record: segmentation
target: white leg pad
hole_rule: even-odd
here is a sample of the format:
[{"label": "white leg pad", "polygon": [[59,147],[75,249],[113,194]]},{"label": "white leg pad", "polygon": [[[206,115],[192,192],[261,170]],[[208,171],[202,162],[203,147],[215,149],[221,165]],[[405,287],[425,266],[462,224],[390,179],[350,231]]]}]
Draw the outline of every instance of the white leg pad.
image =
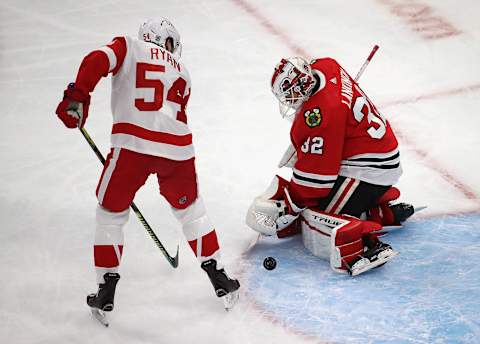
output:
[{"label": "white leg pad", "polygon": [[[342,273],[348,272],[342,268],[342,260],[347,256],[341,255],[340,248],[335,243],[336,234],[338,230],[352,223],[352,221],[360,221],[352,218],[352,220],[336,215],[327,214],[309,209],[307,209],[302,212],[302,220],[301,224],[302,230],[302,237],[304,245],[312,254],[330,262],[332,270]],[[359,243],[351,243],[355,245]]]}]

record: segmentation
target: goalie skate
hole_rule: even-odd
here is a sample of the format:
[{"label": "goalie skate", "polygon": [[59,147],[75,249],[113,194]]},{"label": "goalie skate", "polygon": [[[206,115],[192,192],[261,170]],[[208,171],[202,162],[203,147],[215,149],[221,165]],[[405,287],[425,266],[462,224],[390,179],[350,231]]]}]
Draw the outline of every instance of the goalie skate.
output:
[{"label": "goalie skate", "polygon": [[380,266],[384,264],[396,256],[399,253],[392,249],[390,245],[380,242],[378,242],[374,247],[368,250],[355,262],[351,265],[348,271],[351,276],[355,276]]},{"label": "goalie skate", "polygon": [[392,210],[396,219],[400,219],[402,221],[398,224],[383,226],[380,230],[371,232],[377,234],[384,235],[384,234],[399,230],[403,228],[402,222],[405,221],[413,215],[427,208],[427,206],[415,206],[403,203],[392,206]]}]

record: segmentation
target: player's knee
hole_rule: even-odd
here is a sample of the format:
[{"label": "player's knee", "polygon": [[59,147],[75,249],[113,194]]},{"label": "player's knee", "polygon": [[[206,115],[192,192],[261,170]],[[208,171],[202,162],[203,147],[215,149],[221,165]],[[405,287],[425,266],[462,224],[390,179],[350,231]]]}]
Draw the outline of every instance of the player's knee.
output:
[{"label": "player's knee", "polygon": [[129,209],[122,212],[110,212],[98,205],[96,213],[96,220],[95,243],[96,248],[100,245],[123,245],[124,241],[124,235],[123,228],[128,220],[129,214]]},{"label": "player's knee", "polygon": [[176,209],[172,207],[173,214],[182,225],[183,230],[185,235],[188,240],[194,239],[200,236],[208,233],[213,230],[213,226],[206,212],[206,209],[202,198],[197,196],[197,199],[187,207],[184,209]]},{"label": "player's knee", "polygon": [[160,186],[161,194],[168,202],[173,209],[180,210],[186,209],[196,202],[199,197],[196,183],[188,182],[181,185],[177,185],[177,187],[164,187],[164,190]]},{"label": "player's knee", "polygon": [[206,211],[202,197],[198,197],[186,207],[182,209],[177,208],[172,205],[172,210],[174,215],[177,219],[182,225],[192,222],[206,214]]},{"label": "player's knee", "polygon": [[96,211],[96,221],[98,225],[112,225],[123,226],[128,221],[129,215],[129,207],[125,210],[118,212],[113,212],[106,209],[100,205],[98,205]]}]

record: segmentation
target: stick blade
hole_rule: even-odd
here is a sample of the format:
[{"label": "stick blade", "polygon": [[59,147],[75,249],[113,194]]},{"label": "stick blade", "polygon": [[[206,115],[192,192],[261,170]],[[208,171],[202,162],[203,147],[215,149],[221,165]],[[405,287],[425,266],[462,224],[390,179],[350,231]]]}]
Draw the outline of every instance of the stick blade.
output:
[{"label": "stick blade", "polygon": [[173,268],[177,268],[179,264],[179,245],[177,245],[177,249],[176,254],[173,258],[170,263]]}]

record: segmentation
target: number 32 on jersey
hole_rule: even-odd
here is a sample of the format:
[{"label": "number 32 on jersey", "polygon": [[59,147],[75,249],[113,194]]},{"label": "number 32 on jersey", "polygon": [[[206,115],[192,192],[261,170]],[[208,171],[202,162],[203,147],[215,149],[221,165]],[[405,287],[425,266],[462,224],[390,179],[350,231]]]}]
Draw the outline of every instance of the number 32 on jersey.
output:
[{"label": "number 32 on jersey", "polygon": [[308,137],[301,147],[302,152],[306,154],[309,153],[322,155],[323,153],[323,147],[324,141],[322,137],[317,136],[312,138]]}]

